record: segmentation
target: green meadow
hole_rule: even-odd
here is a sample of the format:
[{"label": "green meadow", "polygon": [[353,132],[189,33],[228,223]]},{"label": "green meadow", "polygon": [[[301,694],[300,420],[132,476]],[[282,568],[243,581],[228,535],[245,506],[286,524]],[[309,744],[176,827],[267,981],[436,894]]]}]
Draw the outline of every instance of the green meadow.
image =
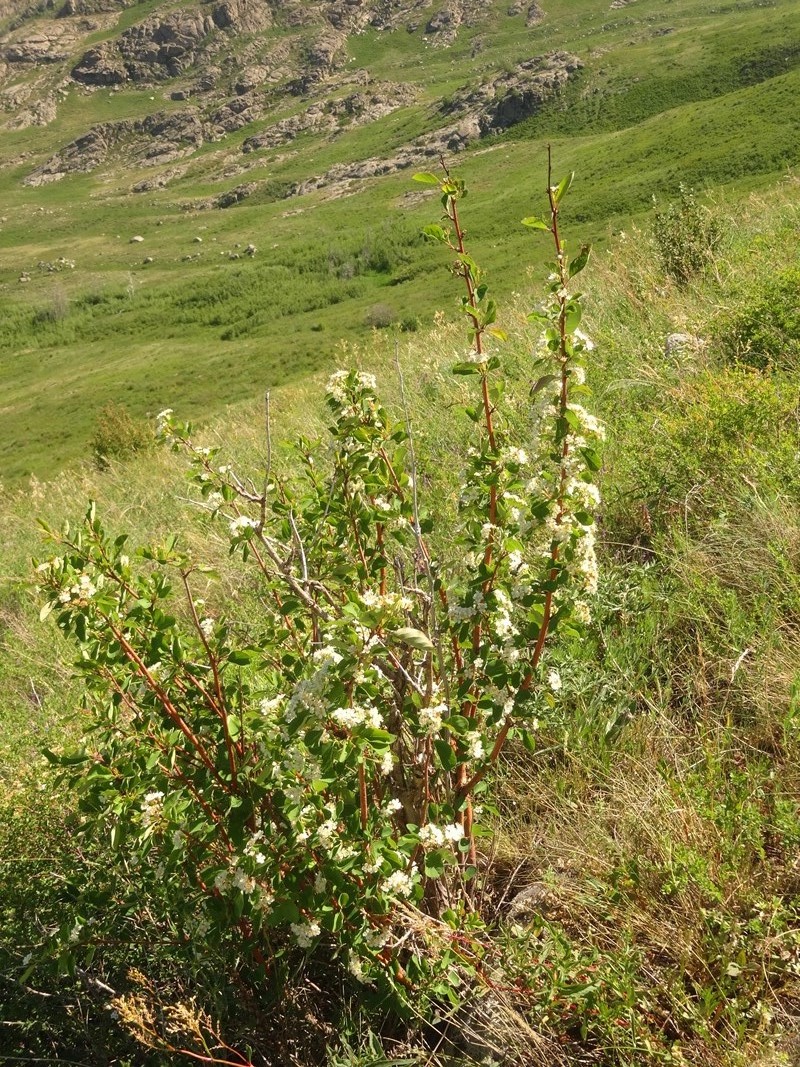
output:
[{"label": "green meadow", "polygon": [[[409,83],[419,90],[415,103],[372,123],[327,136],[304,134],[280,149],[242,156],[242,140],[278,118],[303,110],[304,102],[275,90],[267,118],[194,153],[183,176],[150,193],[131,193],[131,186],[154,171],[132,165],[123,150],[96,171],[33,189],[20,183],[34,165],[95,124],[186,106],[165,99],[172,85],[115,92],[72,89],[52,125],[5,133],[0,151],[0,315],[0,371],[4,384],[1,479],[15,485],[31,474],[43,479],[86,457],[99,410],[114,400],[140,420],[169,405],[204,419],[243,399],[333,364],[337,343],[367,338],[377,318],[409,331],[431,322],[439,287],[430,283],[436,255],[418,236],[434,205],[404,172],[284,199],[290,185],[342,162],[384,156],[447,121],[438,110],[441,100],[472,81],[554,48],[575,52],[585,66],[563,95],[507,134],[479,144],[450,162],[469,174],[474,195],[491,199],[496,211],[474,222],[472,232],[496,291],[510,294],[530,257],[530,237],[516,225],[545,186],[545,144],[551,143],[559,168],[578,172],[572,207],[576,238],[602,243],[650,210],[653,196],[664,202],[684,182],[730,201],[789,172],[799,158],[800,12],[791,0],[715,5],[644,0],[615,11],[597,0],[551,2],[542,23],[530,29],[498,3],[481,26],[463,30],[453,48],[435,49],[418,33],[368,31],[350,39],[347,69],[368,69],[373,79]],[[245,181],[263,182],[252,197],[230,208],[199,210],[197,204]],[[117,30],[151,9],[141,5],[123,12]],[[52,273],[37,266],[62,257],[76,264]],[[229,259],[252,241],[256,256]]]}]

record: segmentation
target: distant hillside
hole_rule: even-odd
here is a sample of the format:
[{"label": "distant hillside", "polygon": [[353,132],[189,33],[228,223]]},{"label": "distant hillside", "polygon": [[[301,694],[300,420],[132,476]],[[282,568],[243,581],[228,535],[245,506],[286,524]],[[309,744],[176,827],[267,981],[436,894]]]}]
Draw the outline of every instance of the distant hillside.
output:
[{"label": "distant hillside", "polygon": [[578,171],[572,221],[585,235],[601,239],[683,182],[749,188],[782,173],[799,159],[800,8],[791,0],[707,4],[698,0],[503,0],[332,0],[325,2],[225,0],[209,3],[101,0],[14,1],[0,17],[0,308],[0,368],[6,387],[0,477],[13,483],[32,472],[42,477],[85,455],[96,413],[110,400],[122,402],[138,417],[179,399],[186,412],[205,413],[326,364],[336,343],[390,322],[410,331],[432,314],[430,253],[417,235],[432,206],[408,181],[413,170],[435,166],[440,152],[468,170],[473,187],[489,194],[497,215],[476,222],[474,235],[501,289],[526,258],[525,235],[505,236],[544,184],[542,143],[552,139],[560,167]]}]

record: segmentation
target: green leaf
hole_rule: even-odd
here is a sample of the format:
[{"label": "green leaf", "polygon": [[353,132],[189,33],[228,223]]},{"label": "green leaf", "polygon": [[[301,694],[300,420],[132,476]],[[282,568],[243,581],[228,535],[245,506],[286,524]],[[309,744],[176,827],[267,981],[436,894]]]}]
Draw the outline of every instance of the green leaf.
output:
[{"label": "green leaf", "polygon": [[456,375],[472,375],[481,373],[481,364],[470,362],[462,362],[455,364],[452,368],[452,373]]},{"label": "green leaf", "polygon": [[39,621],[44,621],[52,611],[55,606],[55,602],[48,602],[40,609],[39,616]]},{"label": "green leaf", "polygon": [[543,376],[537,380],[531,388],[530,395],[535,395],[550,385],[560,381],[559,375],[551,374]]},{"label": "green leaf", "polygon": [[534,216],[523,218],[522,225],[534,229],[548,231],[550,228],[548,224],[541,218]]},{"label": "green leaf", "polygon": [[403,627],[391,632],[391,635],[398,641],[420,651],[429,652],[434,651],[435,647],[428,636],[422,631],[409,627]]},{"label": "green leaf", "polygon": [[445,866],[445,857],[440,851],[435,852],[426,853],[424,860],[424,873],[427,878],[440,878],[444,872]]},{"label": "green leaf", "polygon": [[448,716],[446,723],[452,732],[459,734],[468,732],[473,724],[464,716],[456,714]]},{"label": "green leaf", "polygon": [[423,235],[431,239],[443,242],[447,241],[448,235],[444,228],[440,225],[436,224],[425,225],[421,231]]},{"label": "green leaf", "polygon": [[559,184],[555,189],[554,194],[554,199],[556,204],[559,204],[570,188],[574,179],[574,172],[570,172]]},{"label": "green leaf", "polygon": [[584,269],[588,261],[591,250],[591,244],[584,244],[579,253],[571,262],[569,266],[569,277],[572,278]]},{"label": "green leaf", "polygon": [[421,184],[436,185],[440,185],[441,183],[440,178],[435,174],[428,172],[420,172],[412,175],[412,180]]},{"label": "green leaf", "polygon": [[457,764],[457,757],[449,742],[441,738],[434,739],[434,746],[442,766],[446,771],[450,771],[454,770]]},{"label": "green leaf", "polygon": [[582,316],[582,310],[579,304],[572,304],[566,309],[565,320],[566,333],[573,333],[580,323]]}]

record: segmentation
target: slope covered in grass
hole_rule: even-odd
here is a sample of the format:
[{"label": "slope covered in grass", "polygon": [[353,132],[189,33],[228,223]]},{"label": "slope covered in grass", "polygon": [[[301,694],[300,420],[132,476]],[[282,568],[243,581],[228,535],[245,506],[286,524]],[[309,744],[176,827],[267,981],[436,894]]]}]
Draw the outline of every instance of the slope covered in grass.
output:
[{"label": "slope covered in grass", "polygon": [[[507,3],[486,4],[480,21],[462,27],[454,44],[443,48],[424,30],[434,7],[421,13],[416,31],[367,29],[348,38],[341,68],[297,97],[281,83],[265,89],[265,116],[190,153],[164,188],[134,194],[132,186],[174,166],[144,167],[122,148],[97,169],[32,189],[21,184],[35,166],[98,123],[133,119],[186,106],[169,98],[187,79],[91,91],[70,86],[53,124],[4,131],[0,159],[0,194],[5,204],[0,232],[0,373],[8,386],[3,407],[3,480],[15,484],[32,472],[41,478],[86,455],[96,415],[111,400],[124,403],[137,418],[169,405],[203,417],[253,393],[331,366],[336,342],[367,337],[376,312],[412,329],[436,309],[430,279],[435,253],[419,239],[420,225],[431,217],[431,203],[412,189],[407,172],[334,181],[301,196],[287,196],[296,185],[346,163],[389,158],[419,136],[447,126],[453,96],[532,57],[558,50],[573,53],[583,66],[561,92],[530,119],[469,147],[465,159],[475,191],[496,203],[494,219],[473,224],[496,290],[510,293],[526,260],[524,235],[515,225],[529,211],[531,191],[543,184],[545,143],[552,140],[560,168],[578,170],[574,219],[582,238],[602,239],[648,209],[652,196],[672,197],[680,182],[744,190],[767,183],[797,163],[800,16],[792,0],[710,5],[693,0],[643,0],[612,11],[604,0],[551,0],[540,23],[526,27],[524,11],[509,17]],[[303,132],[286,145],[244,154],[241,145],[256,132],[360,88],[365,76],[370,83],[404,85],[413,97],[405,106],[373,121],[325,133]],[[272,43],[288,31],[279,27],[233,42],[220,85],[237,79],[236,49]],[[257,185],[249,198],[225,210],[207,206],[210,200],[245,182]],[[109,36],[157,9],[151,4],[125,9]],[[242,253],[249,242],[259,249],[251,260]]]}]

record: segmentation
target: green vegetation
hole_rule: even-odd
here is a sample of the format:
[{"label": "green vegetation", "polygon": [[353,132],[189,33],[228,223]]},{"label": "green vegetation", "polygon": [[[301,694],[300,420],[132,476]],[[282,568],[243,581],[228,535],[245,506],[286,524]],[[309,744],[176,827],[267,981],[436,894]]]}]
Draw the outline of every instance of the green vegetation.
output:
[{"label": "green vegetation", "polygon": [[[781,325],[762,364],[738,358],[740,327],[776,293],[787,294],[798,267],[790,238],[800,222],[794,181],[763,194],[710,207],[719,238],[713,265],[680,285],[664,271],[651,229],[628,228],[582,274],[587,306],[583,327],[595,343],[588,378],[608,433],[601,483],[600,580],[591,627],[583,640],[562,639],[553,666],[561,677],[529,746],[511,745],[494,784],[499,799],[482,906],[492,933],[480,1011],[475,1005],[433,1030],[395,1019],[371,989],[344,984],[318,954],[292,970],[280,1007],[262,994],[255,1000],[244,963],[230,968],[232,945],[198,955],[173,922],[158,871],[119,868],[98,842],[88,853],[67,832],[81,817],[72,794],[54,783],[36,750],[68,748],[85,730],[80,691],[54,626],[36,621],[40,602],[25,578],[34,534],[31,502],[14,494],[4,504],[5,549],[0,672],[6,695],[2,747],[0,1011],[10,1055],[161,1064],[186,1062],[177,1049],[235,1049],[255,1063],[446,1063],[448,1041],[456,1064],[475,1062],[480,1036],[504,1047],[523,1034],[522,1064],[773,1066],[795,1058],[800,965],[797,850],[800,843],[800,751],[797,623],[800,582],[800,480],[796,361],[779,356],[799,341],[788,296],[771,300]],[[53,524],[78,519],[93,496],[110,530],[128,529],[137,543],[182,530],[187,548],[216,564],[204,594],[210,615],[225,608],[242,627],[260,624],[259,586],[241,580],[195,489],[187,491],[181,459],[160,449],[93,473],[66,474],[43,491],[34,485],[34,509]],[[456,511],[467,440],[462,410],[471,403],[470,376],[452,378],[448,370],[464,351],[464,318],[398,339],[420,487],[436,503],[439,538]],[[538,326],[524,322],[528,300],[498,315],[511,337],[499,350],[508,384],[501,411],[511,434],[527,427]],[[321,434],[326,422],[316,378],[273,391],[273,463],[292,470],[286,437]],[[208,426],[196,443],[220,449],[213,460],[258,475],[264,452],[263,412],[247,406]],[[27,964],[58,931],[67,943],[78,921],[82,946],[94,944],[81,897],[105,913],[103,935],[70,977],[38,970],[18,981]],[[368,343],[340,351],[339,360],[377,374],[387,408],[404,418],[390,332],[381,330]],[[544,239],[527,232],[526,244],[545,257]],[[532,904],[514,899],[528,886]]]},{"label": "green vegetation", "polygon": [[[797,98],[800,91],[800,15],[793,0],[708,5],[692,0],[643,0],[611,12],[605,0],[550,0],[542,23],[529,29],[498,0],[481,26],[464,27],[452,48],[426,46],[423,32],[368,30],[351,38],[345,71],[367,68],[375,82],[402,82],[417,90],[415,102],[378,120],[331,134],[303,133],[289,144],[248,155],[239,152],[244,139],[280,118],[304,112],[307,102],[271,88],[269,116],[198,150],[166,187],[132,194],[131,186],[155,173],[117,153],[99,170],[33,189],[20,183],[35,165],[94,124],[184,107],[168,98],[172,82],[152,91],[126,85],[118,92],[70,90],[53,125],[5,132],[0,153],[0,194],[5,206],[0,232],[0,374],[9,384],[4,399],[2,480],[18,485],[31,471],[41,478],[88,456],[96,414],[109,402],[123,403],[136,418],[170,405],[193,417],[207,418],[230,404],[333,365],[332,350],[340,339],[366,339],[371,308],[386,303],[407,319],[429,324],[436,307],[433,251],[416,238],[431,204],[409,193],[406,174],[390,174],[282,199],[294,184],[344,162],[387,156],[416,137],[447,124],[439,103],[466,85],[548,50],[572,50],[585,65],[577,78],[536,116],[466,152],[475,193],[495,200],[496,216],[476,221],[472,236],[485,250],[483,261],[498,294],[511,292],[527,264],[526,239],[509,228],[524,212],[544,164],[544,143],[552,140],[559,164],[582,175],[571,209],[580,240],[602,241],[649,210],[654,194],[661,204],[674,198],[681,182],[699,192],[710,185],[732,197],[771,182],[799,162]],[[245,181],[261,183],[249,198],[225,210],[198,206]],[[125,9],[118,30],[152,11],[150,3]],[[75,260],[75,270],[53,274],[46,268],[63,256]],[[251,241],[259,248],[255,258],[229,259]],[[334,97],[353,87],[336,85]]]}]

